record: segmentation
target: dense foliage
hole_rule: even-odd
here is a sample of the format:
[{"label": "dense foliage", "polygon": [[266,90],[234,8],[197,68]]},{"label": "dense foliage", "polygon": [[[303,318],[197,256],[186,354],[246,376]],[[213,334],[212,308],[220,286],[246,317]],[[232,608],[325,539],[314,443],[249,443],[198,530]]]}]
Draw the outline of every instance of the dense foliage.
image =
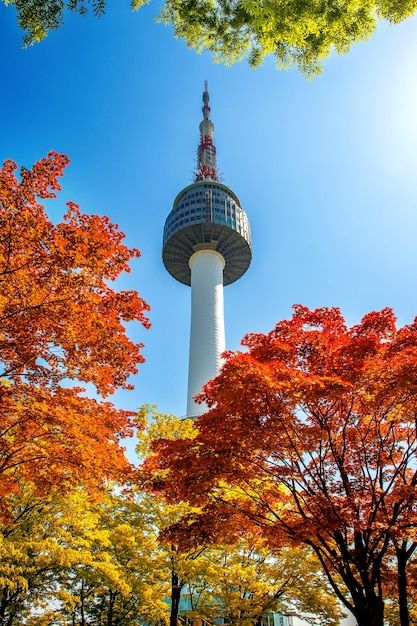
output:
[{"label": "dense foliage", "polygon": [[[197,51],[209,50],[216,59],[230,64],[247,56],[252,67],[260,64],[267,55],[274,55],[279,67],[295,63],[302,72],[309,74],[320,72],[321,62],[334,50],[339,53],[346,53],[354,43],[366,39],[375,31],[379,19],[397,23],[413,14],[417,8],[417,0],[337,0],[313,0],[304,3],[298,0],[165,0],[160,19],[174,28],[175,35],[182,38]],[[105,10],[105,0],[2,0],[15,7],[20,26],[26,31],[25,43],[30,44],[43,38],[52,29],[61,26],[66,8],[85,14],[90,9],[98,16]],[[137,9],[150,0],[131,0],[132,8]]]},{"label": "dense foliage", "polygon": [[[315,613],[309,617],[310,623],[319,626],[334,626],[338,624],[339,609],[329,586],[323,579],[320,563],[310,549],[284,549],[272,553],[261,536],[243,532],[240,542],[213,543],[186,548],[168,531],[184,518],[198,510],[185,503],[169,504],[165,500],[137,488],[123,491],[117,486],[93,498],[80,486],[64,494],[55,489],[40,497],[34,483],[20,479],[18,492],[8,496],[9,516],[0,526],[0,624],[11,626],[84,626],[88,624],[112,626],[133,626],[143,622],[149,626],[178,625],[181,598],[188,604],[180,612],[193,620],[206,619],[210,625],[220,615],[236,626],[251,626],[259,623],[263,614],[273,610]],[[153,413],[153,420],[140,434],[140,449],[145,451],[155,436],[163,433],[169,438],[193,434],[192,422]]]},{"label": "dense foliage", "polygon": [[349,329],[338,309],[320,309],[313,311],[298,305],[292,318],[278,323],[272,333],[247,336],[243,342],[249,351],[228,354],[220,375],[208,384],[202,397],[211,409],[195,422],[199,432],[193,439],[161,440],[154,443],[154,455],[149,456],[145,465],[155,475],[154,488],[173,500],[186,500],[202,509],[199,514],[188,518],[174,530],[186,544],[202,537],[214,538],[227,527],[239,537],[244,517],[261,530],[271,550],[284,544],[309,546],[316,554],[337,596],[355,616],[359,626],[382,626],[386,599],[402,626],[409,625],[416,566],[410,564],[417,547],[417,473],[415,461],[417,450],[417,321],[397,330],[392,310],[388,309],[366,315],[359,324]]},{"label": "dense foliage", "polygon": [[148,517],[141,506],[110,493],[105,494],[99,502],[92,501],[80,488],[63,496],[56,492],[41,499],[35,496],[32,485],[21,483],[20,495],[10,499],[11,518],[7,524],[0,526],[0,624],[41,626],[46,625],[105,624],[109,626],[135,626],[140,618],[151,624],[163,623],[169,609],[163,601],[169,590],[163,575],[164,559],[158,547],[157,537],[149,526]]},{"label": "dense foliage", "polygon": [[57,484],[64,490],[82,482],[94,491],[107,479],[124,477],[130,468],[118,440],[132,432],[132,413],[115,408],[111,402],[84,397],[80,383],[91,383],[102,398],[120,388],[129,388],[128,378],[142,361],[141,346],[128,339],[124,323],[135,320],[147,327],[147,304],[133,291],[116,291],[111,285],[123,271],[129,271],[129,261],[140,253],[123,245],[124,235],[107,218],[82,214],[75,203],[70,203],[62,221],[56,224],[51,221],[38,199],[52,200],[60,188],[58,182],[69,159],[65,156],[52,152],[29,169],[22,168],[20,178],[16,176],[16,164],[8,160],[0,170],[0,399],[2,409],[0,416],[0,503],[3,515],[7,515],[7,496],[17,490],[21,477],[32,481],[39,493],[46,493]]}]

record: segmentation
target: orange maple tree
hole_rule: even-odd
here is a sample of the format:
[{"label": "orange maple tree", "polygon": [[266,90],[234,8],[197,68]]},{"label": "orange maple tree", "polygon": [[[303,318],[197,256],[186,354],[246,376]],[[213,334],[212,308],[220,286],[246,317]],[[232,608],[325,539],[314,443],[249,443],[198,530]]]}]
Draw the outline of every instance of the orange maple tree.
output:
[{"label": "orange maple tree", "polygon": [[40,200],[55,198],[60,186],[58,181],[70,159],[64,155],[52,151],[30,169],[22,168],[18,177],[15,162],[6,161],[0,171],[0,469],[1,478],[0,495],[3,499],[14,489],[20,476],[31,479],[41,491],[57,483],[63,488],[81,480],[94,489],[106,478],[119,476],[129,468],[118,439],[131,431],[131,413],[117,409],[109,402],[94,400],[83,396],[79,383],[92,383],[102,398],[120,388],[131,388],[128,379],[142,361],[141,344],[135,343],[127,336],[124,323],[135,320],[148,327],[146,312],[149,307],[135,291],[116,291],[111,284],[124,271],[129,271],[129,260],[139,256],[139,250],[129,248],[123,243],[124,235],[108,218],[83,214],[77,205],[70,202],[62,221],[58,223],[51,222]]},{"label": "orange maple tree", "polygon": [[237,515],[244,515],[263,531],[272,549],[283,542],[308,545],[315,551],[339,599],[355,616],[359,626],[382,626],[384,613],[384,576],[388,576],[396,555],[398,604],[402,626],[409,625],[407,566],[416,548],[415,531],[417,520],[417,322],[397,329],[395,317],[390,309],[365,315],[360,324],[348,328],[338,308],[324,308],[313,311],[296,305],[292,318],[281,322],[268,334],[249,334],[243,342],[247,352],[227,353],[220,375],[207,384],[201,397],[209,405],[209,411],[197,419],[198,435],[193,439],[173,441],[159,440],[144,467],[153,479],[153,488],[163,492],[168,499],[184,499],[202,508],[202,515],[186,520],[180,532],[191,540],[209,539]]}]

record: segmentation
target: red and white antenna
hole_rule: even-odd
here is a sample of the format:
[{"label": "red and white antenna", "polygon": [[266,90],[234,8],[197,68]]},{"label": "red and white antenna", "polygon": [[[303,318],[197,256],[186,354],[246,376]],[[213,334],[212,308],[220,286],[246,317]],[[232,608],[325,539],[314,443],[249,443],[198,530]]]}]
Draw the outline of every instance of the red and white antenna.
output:
[{"label": "red and white antenna", "polygon": [[203,119],[199,126],[200,130],[200,141],[197,152],[197,171],[195,177],[195,181],[204,180],[218,180],[216,157],[216,149],[214,143],[214,126],[210,118],[210,113],[208,85],[207,79],[204,84],[203,101],[202,114],[203,112]]}]

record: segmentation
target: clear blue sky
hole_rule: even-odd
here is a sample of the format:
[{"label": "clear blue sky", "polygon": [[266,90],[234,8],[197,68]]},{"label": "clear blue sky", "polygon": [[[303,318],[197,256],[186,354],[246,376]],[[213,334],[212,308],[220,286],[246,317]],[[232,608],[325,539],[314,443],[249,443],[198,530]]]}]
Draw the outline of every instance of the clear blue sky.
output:
[{"label": "clear blue sky", "polygon": [[392,27],[384,24],[370,41],[355,46],[349,55],[332,57],[321,76],[310,83],[295,71],[275,72],[272,61],[253,72],[244,62],[229,68],[213,64],[208,54],[198,55],[172,36],[171,29],[153,22],[159,6],[154,2],[132,15],[127,0],[108,0],[107,14],[101,19],[68,15],[64,27],[37,45],[24,51],[12,8],[0,5],[0,41],[2,62],[0,156],[28,166],[52,148],[71,156],[59,201],[50,206],[57,220],[68,198],[80,203],[83,210],[109,215],[127,234],[129,244],[139,247],[143,255],[120,286],[137,288],[151,306],[152,330],[130,329],[131,334],[145,342],[146,363],[141,367],[134,392],[118,394],[116,404],[133,409],[145,402],[157,402],[161,410],[185,414],[190,292],[167,274],[161,262],[161,240],[164,221],[179,190],[191,181],[200,115],[202,84],[208,78],[220,167],[226,183],[239,195],[251,221],[253,237],[253,262],[245,277],[225,290],[227,347],[235,350],[245,332],[270,330],[278,319],[289,316],[293,302],[311,306],[338,305],[352,324],[368,311],[392,305],[402,323],[411,321],[417,312],[417,18]]}]

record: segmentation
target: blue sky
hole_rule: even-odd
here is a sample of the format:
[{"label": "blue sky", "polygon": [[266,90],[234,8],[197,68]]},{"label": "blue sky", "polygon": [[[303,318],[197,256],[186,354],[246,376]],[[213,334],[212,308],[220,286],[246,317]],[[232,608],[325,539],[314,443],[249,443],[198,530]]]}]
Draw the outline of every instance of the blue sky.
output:
[{"label": "blue sky", "polygon": [[276,72],[272,60],[254,72],[244,63],[229,67],[213,64],[208,54],[198,55],[172,36],[170,28],[154,23],[159,4],[152,3],[133,15],[126,0],[108,0],[108,11],[101,20],[69,14],[62,29],[50,34],[42,43],[24,50],[12,7],[0,6],[0,41],[2,60],[2,97],[0,103],[0,156],[28,166],[52,148],[71,156],[59,201],[51,204],[51,215],[58,220],[67,198],[79,202],[83,210],[109,215],[126,232],[129,244],[139,247],[143,255],[119,286],[138,289],[151,306],[152,330],[130,329],[131,334],[145,343],[146,360],[136,380],[136,391],[116,395],[117,405],[133,409],[145,402],[158,403],[161,410],[185,414],[190,292],[167,274],[160,259],[163,224],[177,193],[191,181],[198,134],[203,81],[208,78],[220,169],[226,182],[239,196],[252,224],[253,262],[245,277],[225,290],[227,348],[236,349],[245,332],[270,330],[279,319],[289,316],[292,303],[340,306],[350,323],[357,322],[366,311],[392,305],[402,324],[411,321],[417,313],[417,72],[417,17],[396,26],[382,24],[372,40],[355,46],[348,56],[334,56],[325,64],[323,76],[309,82],[295,71]]}]

